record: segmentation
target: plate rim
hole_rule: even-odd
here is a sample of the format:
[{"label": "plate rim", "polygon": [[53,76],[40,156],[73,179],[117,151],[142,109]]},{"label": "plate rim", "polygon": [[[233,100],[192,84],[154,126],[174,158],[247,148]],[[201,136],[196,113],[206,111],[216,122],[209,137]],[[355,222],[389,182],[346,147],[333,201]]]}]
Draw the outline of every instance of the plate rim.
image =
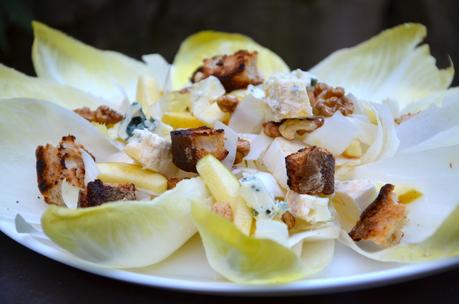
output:
[{"label": "plate rim", "polygon": [[459,266],[459,256],[444,259],[430,262],[407,264],[400,267],[366,273],[334,278],[315,278],[275,285],[246,285],[229,282],[212,282],[186,279],[170,278],[154,275],[135,273],[126,270],[109,268],[88,262],[73,256],[68,259],[66,254],[61,256],[45,251],[46,247],[32,237],[16,232],[0,222],[0,231],[19,244],[45,257],[68,266],[99,276],[133,284],[191,293],[233,296],[287,296],[334,293],[388,285],[423,277],[451,269]]}]

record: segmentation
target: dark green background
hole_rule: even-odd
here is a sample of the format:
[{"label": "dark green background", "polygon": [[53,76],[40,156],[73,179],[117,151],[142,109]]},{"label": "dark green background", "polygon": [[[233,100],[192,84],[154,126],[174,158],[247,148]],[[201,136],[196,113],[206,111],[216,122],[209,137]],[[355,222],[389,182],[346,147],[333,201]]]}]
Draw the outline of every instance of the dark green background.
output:
[{"label": "dark green background", "polygon": [[276,52],[293,68],[309,68],[334,50],[353,45],[370,37],[383,29],[405,22],[421,22],[429,28],[428,42],[441,67],[448,64],[448,55],[459,64],[459,1],[451,0],[436,1],[432,0],[342,0],[293,0],[215,1],[209,0],[173,1],[159,0],[154,1],[140,0],[131,1],[89,0],[61,1],[52,0],[0,0],[0,62],[33,75],[30,53],[33,38],[29,21],[36,19],[62,30],[75,37],[98,48],[116,50],[137,58],[146,53],[159,52],[171,61],[182,39],[199,30],[210,29],[244,33]]}]

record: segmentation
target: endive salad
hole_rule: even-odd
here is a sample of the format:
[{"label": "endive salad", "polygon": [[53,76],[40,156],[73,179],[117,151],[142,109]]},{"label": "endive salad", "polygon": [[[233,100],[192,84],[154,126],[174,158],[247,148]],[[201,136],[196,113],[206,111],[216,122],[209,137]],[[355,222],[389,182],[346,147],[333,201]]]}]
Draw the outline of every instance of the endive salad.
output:
[{"label": "endive salad", "polygon": [[334,52],[309,70],[290,69],[279,56],[246,36],[212,31],[199,32],[185,39],[171,65],[158,54],[144,55],[141,62],[112,51],[103,51],[93,48],[41,23],[34,22],[33,62],[37,77],[28,76],[0,64],[0,92],[1,176],[2,193],[0,220],[32,225],[56,244],[74,256],[105,267],[124,268],[144,267],[165,260],[198,232],[210,267],[229,280],[241,283],[285,283],[319,273],[333,260],[335,243],[340,242],[356,253],[381,262],[419,262],[459,255],[459,136],[459,89],[450,87],[454,73],[453,66],[439,70],[425,43],[426,28],[419,24],[404,24],[388,30],[356,46]]}]

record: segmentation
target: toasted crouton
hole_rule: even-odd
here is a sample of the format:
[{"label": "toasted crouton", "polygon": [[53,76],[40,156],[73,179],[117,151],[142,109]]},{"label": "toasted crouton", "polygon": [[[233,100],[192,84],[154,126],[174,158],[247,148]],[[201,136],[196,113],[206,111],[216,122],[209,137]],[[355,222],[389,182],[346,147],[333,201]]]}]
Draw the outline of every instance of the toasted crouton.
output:
[{"label": "toasted crouton", "polygon": [[78,114],[87,120],[91,122],[95,122],[100,124],[109,125],[115,124],[119,122],[123,119],[123,115],[119,113],[105,105],[101,105],[95,110],[91,110],[90,108],[86,107],[75,109],[74,112]]},{"label": "toasted crouton", "polygon": [[135,188],[135,184],[128,184],[116,185],[116,186],[104,184],[101,180],[97,179],[96,180],[88,183],[86,190],[80,191],[78,206],[80,208],[92,207],[100,205],[104,203],[122,200],[136,200]]},{"label": "toasted crouton", "polygon": [[36,150],[36,166],[38,185],[39,190],[43,196],[46,203],[65,206],[61,192],[61,186],[64,179],[70,184],[81,189],[85,189],[84,177],[85,179],[85,170],[84,163],[80,149],[86,150],[83,146],[77,143],[73,135],[63,136],[57,148],[49,144],[45,146],[38,146]]},{"label": "toasted crouton", "polygon": [[360,218],[349,234],[349,235],[354,241],[367,240],[371,241],[378,245],[385,247],[394,245],[399,243],[403,234],[401,230],[406,221],[406,206],[397,202],[393,192],[394,186],[390,184],[386,184],[381,189],[377,197],[363,212],[360,216]]},{"label": "toasted crouton", "polygon": [[257,59],[257,52],[249,52],[245,50],[240,50],[231,55],[220,55],[209,58],[203,59],[203,65],[196,70],[192,76],[191,81],[193,82],[197,82],[212,75],[218,78],[227,92],[239,89],[245,89],[249,84],[256,85],[261,83],[262,79],[258,72],[256,63]]},{"label": "toasted crouton", "polygon": [[224,130],[220,129],[217,130],[206,127],[200,127],[200,128],[176,130],[171,132],[171,138],[172,144],[171,146],[173,163],[179,168],[185,171],[192,172],[196,172],[196,165],[199,159],[200,159],[207,155],[211,154],[221,161],[227,156],[228,152],[225,148],[224,143]]},{"label": "toasted crouton", "polygon": [[312,147],[304,148],[292,154],[288,155],[285,159],[288,179],[287,183],[290,189],[299,194],[323,194],[328,195],[334,193],[334,182],[335,160],[331,153],[327,149],[314,146]]},{"label": "toasted crouton", "polygon": [[38,185],[39,190],[47,204],[55,204],[61,206],[65,206],[61,191],[62,177],[63,166],[58,154],[58,149],[48,143],[46,146],[38,146],[35,152],[36,156],[36,166]]}]

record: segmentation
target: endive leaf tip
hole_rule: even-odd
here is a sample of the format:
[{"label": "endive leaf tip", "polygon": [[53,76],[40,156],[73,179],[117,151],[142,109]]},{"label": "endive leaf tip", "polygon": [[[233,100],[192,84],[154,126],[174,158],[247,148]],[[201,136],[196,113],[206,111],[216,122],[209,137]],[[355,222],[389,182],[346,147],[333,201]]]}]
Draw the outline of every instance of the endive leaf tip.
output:
[{"label": "endive leaf tip", "polygon": [[[423,24],[417,23],[404,23],[397,26],[384,30],[370,39],[369,41],[377,41],[383,37],[393,37],[401,40],[406,43],[413,43],[413,47],[414,47],[424,40],[427,35],[427,28]],[[365,41],[360,44],[362,45],[366,45],[368,41]]]},{"label": "endive leaf tip", "polygon": [[34,32],[38,30],[42,27],[48,27],[45,24],[40,22],[41,21],[36,20],[32,20],[31,24],[34,31]]},{"label": "endive leaf tip", "polygon": [[452,83],[454,78],[455,72],[454,62],[453,61],[450,55],[448,53],[448,58],[449,66],[443,69],[440,69],[439,74],[440,72],[441,81],[445,86],[445,88],[448,88]]},{"label": "endive leaf tip", "polygon": [[417,34],[420,38],[424,38],[427,34],[427,30],[426,26],[420,23],[408,22],[409,23],[404,23],[387,30],[385,31],[398,31],[413,32]]},{"label": "endive leaf tip", "polygon": [[251,38],[240,33],[236,32],[228,32],[215,30],[209,29],[205,29],[192,34],[187,37],[186,39],[193,38],[200,38],[203,36],[213,36],[212,38],[221,38],[222,34],[224,36],[230,36],[239,37],[245,39],[252,40]]},{"label": "endive leaf tip", "polygon": [[42,35],[51,34],[64,35],[62,36],[68,37],[73,39],[75,39],[71,37],[63,32],[37,20],[33,20],[32,23],[32,27],[34,34],[35,38],[38,36]]}]

